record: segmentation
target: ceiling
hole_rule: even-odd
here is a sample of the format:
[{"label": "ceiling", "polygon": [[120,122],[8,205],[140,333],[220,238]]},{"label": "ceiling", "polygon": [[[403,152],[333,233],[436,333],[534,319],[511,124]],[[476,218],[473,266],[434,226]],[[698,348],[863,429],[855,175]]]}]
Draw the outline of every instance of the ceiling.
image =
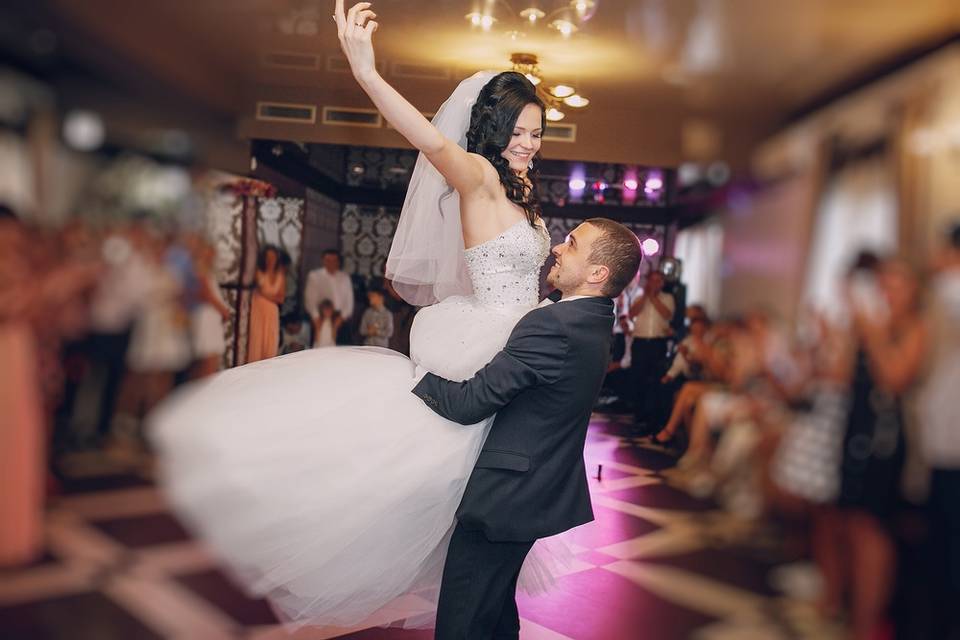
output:
[{"label": "ceiling", "polygon": [[[687,159],[725,159],[739,165],[753,144],[816,99],[909,52],[939,43],[960,32],[960,2],[949,0],[598,0],[595,15],[569,40],[546,28],[526,29],[528,36],[516,42],[502,34],[510,15],[502,2],[493,8],[500,21],[489,33],[471,27],[463,16],[485,0],[378,0],[375,4],[381,26],[375,41],[387,79],[424,111],[433,111],[461,77],[479,68],[503,68],[514,50],[537,53],[546,82],[572,82],[593,104],[565,119],[579,127],[576,144],[551,143],[546,152],[556,157],[672,165]],[[254,102],[269,99],[322,105],[370,106],[349,75],[322,69],[338,51],[331,0],[83,0],[49,0],[40,4],[17,1],[27,28],[49,28],[57,37],[60,55],[78,61],[147,98],[158,95],[237,122],[242,135],[337,143],[403,144],[393,131],[336,130],[322,125],[269,125],[252,121]],[[264,68],[260,61],[267,52],[300,52],[320,55],[321,69],[304,71]],[[396,62],[429,66],[440,79],[397,77],[390,72]],[[517,11],[534,0],[513,0]]]}]

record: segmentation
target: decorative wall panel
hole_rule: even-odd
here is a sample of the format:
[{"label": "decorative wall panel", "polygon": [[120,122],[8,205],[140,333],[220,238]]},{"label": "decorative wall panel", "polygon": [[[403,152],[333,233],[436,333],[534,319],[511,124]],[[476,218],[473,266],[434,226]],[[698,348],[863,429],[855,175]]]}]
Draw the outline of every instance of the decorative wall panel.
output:
[{"label": "decorative wall panel", "polygon": [[343,267],[345,271],[368,279],[382,277],[399,216],[399,209],[394,207],[380,207],[349,204],[344,206],[341,222],[341,248],[344,260]]}]

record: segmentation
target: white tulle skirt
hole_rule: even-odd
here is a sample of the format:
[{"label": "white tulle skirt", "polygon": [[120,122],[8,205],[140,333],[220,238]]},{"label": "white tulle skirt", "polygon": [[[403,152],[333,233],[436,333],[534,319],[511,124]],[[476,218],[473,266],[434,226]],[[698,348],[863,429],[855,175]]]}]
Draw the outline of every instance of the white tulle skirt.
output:
[{"label": "white tulle skirt", "polygon": [[[469,378],[501,349],[518,318],[529,309],[483,307],[470,298],[456,298],[420,311],[410,336],[414,361],[387,349],[363,347],[303,351],[229,370],[176,394],[153,414],[149,432],[158,451],[160,481],[175,509],[252,595],[267,597],[287,622],[348,627],[377,617],[384,621],[407,619],[409,626],[431,626],[447,544],[461,497],[492,420],[468,428],[435,415],[410,391],[423,370],[457,380]],[[537,544],[521,575],[522,588],[535,592],[546,588],[558,561],[555,549]]]}]

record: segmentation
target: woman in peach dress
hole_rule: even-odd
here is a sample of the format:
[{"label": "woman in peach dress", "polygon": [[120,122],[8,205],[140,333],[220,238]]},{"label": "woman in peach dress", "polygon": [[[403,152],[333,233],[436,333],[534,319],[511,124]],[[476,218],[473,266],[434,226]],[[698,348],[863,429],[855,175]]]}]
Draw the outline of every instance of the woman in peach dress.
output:
[{"label": "woman in peach dress", "polygon": [[279,342],[279,305],[283,303],[286,291],[286,267],[282,263],[280,251],[275,247],[268,246],[263,249],[258,260],[258,270],[256,276],[257,287],[251,302],[247,362],[253,362],[274,357],[278,354]]},{"label": "woman in peach dress", "polygon": [[[41,352],[37,337],[38,325],[46,328],[47,349],[56,348],[48,341],[58,338],[57,333],[75,316],[80,295],[92,289],[99,272],[98,264],[55,260],[40,238],[21,225],[7,209],[0,204],[0,350],[4,365],[0,372],[0,519],[0,568],[21,565],[36,559],[42,551],[44,501],[46,473],[49,407],[45,406],[40,370]],[[51,385],[51,377],[48,371],[45,381]]]}]

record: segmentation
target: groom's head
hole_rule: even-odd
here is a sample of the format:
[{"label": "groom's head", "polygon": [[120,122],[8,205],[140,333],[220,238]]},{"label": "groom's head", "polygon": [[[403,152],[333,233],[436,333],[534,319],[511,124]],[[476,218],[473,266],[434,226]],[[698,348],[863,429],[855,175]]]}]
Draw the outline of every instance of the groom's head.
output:
[{"label": "groom's head", "polygon": [[584,222],[571,232],[565,242],[554,247],[552,252],[556,260],[547,277],[547,281],[562,292],[564,296],[585,295],[617,297],[636,274],[641,263],[642,253],[640,243],[636,235],[623,225],[605,218],[592,218]]}]

